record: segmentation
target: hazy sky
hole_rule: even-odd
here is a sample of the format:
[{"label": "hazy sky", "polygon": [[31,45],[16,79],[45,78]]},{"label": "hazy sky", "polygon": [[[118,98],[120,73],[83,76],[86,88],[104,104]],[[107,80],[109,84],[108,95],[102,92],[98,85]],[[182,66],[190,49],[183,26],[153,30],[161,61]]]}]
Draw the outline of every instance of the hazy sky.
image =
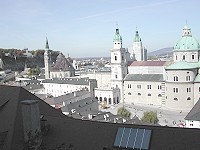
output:
[{"label": "hazy sky", "polygon": [[117,22],[118,24],[123,41],[123,47],[128,48],[132,46],[133,39],[135,35],[136,25],[138,29],[144,45],[148,51],[151,51],[166,47],[170,47],[174,45],[177,40],[181,37],[182,31],[186,21],[187,20],[189,26],[191,27],[193,36],[200,42],[200,23],[199,12],[200,0],[0,0],[0,48],[16,48],[20,49],[29,48],[29,50],[44,49],[46,36],[47,35],[49,41],[50,49],[62,51],[66,56],[68,52],[71,57],[105,56],[110,56],[110,50],[113,46],[112,42]]}]

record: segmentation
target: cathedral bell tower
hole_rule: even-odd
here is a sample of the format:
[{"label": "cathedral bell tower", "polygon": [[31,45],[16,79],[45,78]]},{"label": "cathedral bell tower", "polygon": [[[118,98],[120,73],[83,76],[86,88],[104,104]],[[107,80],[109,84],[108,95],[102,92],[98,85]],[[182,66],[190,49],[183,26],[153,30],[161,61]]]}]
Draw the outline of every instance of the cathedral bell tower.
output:
[{"label": "cathedral bell tower", "polygon": [[116,100],[116,103],[123,102],[124,99],[123,94],[123,80],[127,74],[128,71],[127,66],[127,50],[124,48],[122,48],[122,38],[120,34],[119,33],[119,29],[117,26],[116,31],[113,40],[113,49],[111,49],[111,86],[114,88],[119,88],[120,90],[120,94],[119,99]]},{"label": "cathedral bell tower", "polygon": [[135,39],[134,37],[133,46],[133,51],[131,55],[133,55],[131,56],[135,55],[135,59],[138,61],[147,61],[147,50],[142,46],[142,42],[140,37],[139,34],[138,30],[136,30]]},{"label": "cathedral bell tower", "polygon": [[45,79],[49,79],[50,77],[50,65],[49,52],[49,47],[48,40],[46,37],[46,43],[44,57],[45,73]]}]

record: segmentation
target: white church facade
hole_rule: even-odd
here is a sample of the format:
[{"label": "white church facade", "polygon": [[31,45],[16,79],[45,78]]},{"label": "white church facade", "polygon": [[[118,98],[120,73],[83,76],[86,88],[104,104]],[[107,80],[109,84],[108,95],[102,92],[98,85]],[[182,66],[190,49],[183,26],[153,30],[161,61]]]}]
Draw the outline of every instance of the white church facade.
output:
[{"label": "white church facade", "polygon": [[[200,69],[200,46],[197,40],[192,36],[191,29],[186,25],[185,25],[181,39],[176,43],[173,49],[173,61],[147,61],[147,50],[143,46],[137,30],[135,37],[133,41],[133,50],[130,54],[128,50],[122,47],[122,38],[119,33],[119,29],[117,28],[114,36],[113,45],[113,49],[111,49],[111,64],[110,83],[108,83],[111,88],[119,88],[119,102],[121,103],[126,102],[124,103],[147,105],[154,105],[163,107],[174,110],[184,110],[189,111],[196,103],[200,97]],[[108,104],[113,104],[113,102],[107,101]]]}]

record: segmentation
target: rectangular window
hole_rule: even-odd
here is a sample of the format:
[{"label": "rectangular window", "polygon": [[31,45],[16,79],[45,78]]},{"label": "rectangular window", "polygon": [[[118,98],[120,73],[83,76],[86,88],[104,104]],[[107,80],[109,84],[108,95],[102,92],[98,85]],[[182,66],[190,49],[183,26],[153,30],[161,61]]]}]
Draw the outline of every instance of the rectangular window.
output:
[{"label": "rectangular window", "polygon": [[176,93],[178,93],[178,88],[173,88],[173,92]]},{"label": "rectangular window", "polygon": [[158,85],[158,89],[162,89],[162,86],[160,85]]},{"label": "rectangular window", "polygon": [[192,59],[194,60],[194,55],[192,55]]},{"label": "rectangular window", "polygon": [[178,76],[174,76],[174,81],[178,81]]},{"label": "rectangular window", "polygon": [[131,84],[128,84],[128,88],[131,88]]},{"label": "rectangular window", "polygon": [[147,85],[147,89],[151,89],[151,85]]},{"label": "rectangular window", "polygon": [[190,81],[190,76],[186,76],[186,81]]},{"label": "rectangular window", "polygon": [[187,88],[187,92],[191,92],[191,88]]},{"label": "rectangular window", "polygon": [[137,85],[137,89],[141,89],[141,85]]}]

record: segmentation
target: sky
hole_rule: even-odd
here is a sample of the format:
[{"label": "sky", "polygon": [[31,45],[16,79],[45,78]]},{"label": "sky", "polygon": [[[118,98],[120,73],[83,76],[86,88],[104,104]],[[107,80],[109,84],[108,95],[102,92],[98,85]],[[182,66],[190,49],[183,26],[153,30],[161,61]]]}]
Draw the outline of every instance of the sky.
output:
[{"label": "sky", "polygon": [[81,57],[105,57],[110,56],[110,51],[113,47],[113,39],[117,25],[118,25],[123,41],[123,47],[131,50],[136,29],[138,30],[144,46],[149,52],[167,47],[172,47],[182,35],[182,30],[187,21],[188,26],[191,27],[192,33],[195,38],[200,42],[200,19],[198,14],[200,4],[200,0],[0,0],[0,48],[13,48],[22,49],[27,48],[30,50],[44,49],[46,37],[48,38],[50,49],[59,51],[74,58]]}]

